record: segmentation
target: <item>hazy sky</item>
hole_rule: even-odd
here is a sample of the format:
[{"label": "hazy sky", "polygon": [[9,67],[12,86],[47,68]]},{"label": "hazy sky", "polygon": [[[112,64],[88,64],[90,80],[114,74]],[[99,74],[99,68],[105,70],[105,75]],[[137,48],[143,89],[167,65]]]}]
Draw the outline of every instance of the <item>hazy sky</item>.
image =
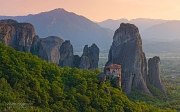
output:
[{"label": "hazy sky", "polygon": [[180,20],[180,0],[0,0],[1,5],[0,10],[0,15],[14,15],[12,16],[19,15],[23,15],[39,13],[39,12],[51,10],[57,8],[63,8],[68,11],[74,12],[80,15],[82,15],[92,20],[97,21],[101,21],[107,19],[113,19],[126,18],[130,19],[137,18],[145,18],[166,19],[173,19]]}]

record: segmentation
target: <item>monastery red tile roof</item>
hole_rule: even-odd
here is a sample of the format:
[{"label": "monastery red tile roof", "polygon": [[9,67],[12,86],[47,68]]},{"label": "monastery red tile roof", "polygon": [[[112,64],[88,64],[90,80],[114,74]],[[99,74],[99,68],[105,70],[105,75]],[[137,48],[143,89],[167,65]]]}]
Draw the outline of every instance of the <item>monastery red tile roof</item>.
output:
[{"label": "monastery red tile roof", "polygon": [[112,64],[108,66],[106,66],[106,69],[120,69],[121,67],[121,65],[116,64]]}]

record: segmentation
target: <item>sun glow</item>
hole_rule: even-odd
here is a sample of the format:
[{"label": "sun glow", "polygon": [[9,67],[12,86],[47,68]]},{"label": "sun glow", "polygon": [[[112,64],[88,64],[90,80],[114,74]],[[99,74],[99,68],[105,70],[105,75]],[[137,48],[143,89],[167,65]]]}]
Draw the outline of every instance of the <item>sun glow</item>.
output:
[{"label": "sun glow", "polygon": [[57,8],[64,8],[64,9],[87,17],[92,20],[96,21],[100,21],[111,18],[112,19],[126,18],[130,19],[137,18],[143,18],[164,19],[173,19],[180,20],[180,15],[178,15],[180,12],[180,6],[179,8],[180,1],[178,0],[126,0],[25,0],[11,0],[11,3],[8,2],[10,1],[4,0],[0,2],[2,3],[1,4],[0,15],[11,15],[15,16],[20,15],[26,15],[30,13],[34,14],[37,13],[44,11],[48,11]]}]

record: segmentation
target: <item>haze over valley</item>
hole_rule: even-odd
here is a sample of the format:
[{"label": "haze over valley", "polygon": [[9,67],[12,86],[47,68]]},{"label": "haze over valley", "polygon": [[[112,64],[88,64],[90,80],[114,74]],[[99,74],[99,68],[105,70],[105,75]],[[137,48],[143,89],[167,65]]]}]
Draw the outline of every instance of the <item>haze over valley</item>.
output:
[{"label": "haze over valley", "polygon": [[20,22],[28,22],[33,24],[36,29],[37,34],[42,38],[44,38],[50,35],[57,36],[58,36],[66,40],[71,40],[76,52],[82,51],[82,47],[87,44],[97,43],[102,51],[107,51],[110,46],[114,32],[120,25],[120,23],[131,23],[137,25],[140,31],[141,36],[143,41],[143,45],[145,50],[148,54],[155,53],[177,53],[177,51],[180,51],[180,31],[179,33],[180,25],[180,21],[176,20],[149,19],[143,18],[139,18],[130,20],[124,19],[114,20],[110,19],[100,22],[94,22],[91,20],[83,16],[76,14],[72,12],[69,12],[63,9],[59,8],[60,9],[55,9],[50,11],[44,12],[37,14],[30,14],[26,16],[0,16],[0,19],[12,19],[16,20]]}]

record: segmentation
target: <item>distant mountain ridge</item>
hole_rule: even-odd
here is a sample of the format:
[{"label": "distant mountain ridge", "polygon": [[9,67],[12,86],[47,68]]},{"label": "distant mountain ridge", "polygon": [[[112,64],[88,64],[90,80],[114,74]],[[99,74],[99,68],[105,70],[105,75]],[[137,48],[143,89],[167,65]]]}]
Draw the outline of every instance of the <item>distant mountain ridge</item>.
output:
[{"label": "distant mountain ridge", "polygon": [[124,23],[128,23],[135,24],[140,30],[141,35],[142,33],[142,38],[145,40],[151,40],[161,42],[166,42],[175,40],[179,39],[180,41],[180,31],[179,33],[180,25],[180,20],[169,20],[155,19],[137,18],[138,19],[126,20],[128,19],[123,19],[115,20],[109,19],[98,23],[101,27],[108,28],[114,31],[118,28],[119,28],[119,24]]},{"label": "distant mountain ridge", "polygon": [[114,31],[118,28],[119,28],[119,24],[123,22],[128,23],[135,24],[139,28],[142,39],[144,43],[143,42],[144,49],[145,47],[145,52],[152,53],[160,53],[177,52],[175,53],[180,52],[180,30],[179,32],[180,26],[180,20],[167,20],[155,19],[137,18],[138,19],[126,20],[128,19],[123,19],[115,20],[109,19],[98,23],[101,27],[108,28]]},{"label": "distant mountain ridge", "polygon": [[[120,23],[129,23],[134,24],[139,28],[142,39],[144,44],[145,52],[174,52],[176,49],[176,52],[180,52],[178,48],[179,47],[180,49],[180,31],[179,33],[180,25],[180,21],[170,20],[153,19],[139,18],[130,20],[124,19],[115,20],[109,19],[102,22],[97,23],[92,21],[87,18],[65,10],[60,8],[46,12],[42,12],[38,14],[30,14],[26,16],[0,16],[0,19],[13,19],[18,21],[19,22],[27,22],[33,24],[36,30],[36,34],[39,35],[40,38],[44,38],[50,36],[55,36],[62,37],[62,39],[67,40],[71,40],[72,44],[74,47],[75,52],[78,51],[82,51],[83,46],[87,44],[90,45],[95,42],[99,47],[101,52],[102,51],[108,51],[109,48],[112,41],[112,39],[114,32],[120,25]],[[174,41],[176,42],[175,44],[174,46]],[[168,49],[166,49],[167,47],[168,45]]]},{"label": "distant mountain ridge", "polygon": [[142,36],[146,39],[150,39],[155,40],[161,42],[167,42],[175,40],[180,40],[180,21],[175,20],[173,21],[167,21],[167,22],[155,25],[152,26],[146,29],[142,32]]},{"label": "distant mountain ridge", "polygon": [[138,26],[139,29],[140,27],[140,31],[144,31],[143,30],[152,26],[155,25],[167,22],[169,20],[155,19],[141,18],[133,19],[129,20],[125,18],[121,18],[123,19],[114,20],[112,19],[108,19],[98,23],[99,25],[103,27],[108,28],[114,31],[118,28],[120,27],[118,26],[122,23],[129,23],[134,24]]},{"label": "distant mountain ridge", "polygon": [[59,8],[47,12],[43,12],[38,14],[32,14],[25,16],[0,16],[0,19],[13,19],[18,21],[19,22],[27,22],[33,24],[37,32],[36,33],[42,38],[52,35],[53,36],[57,36],[61,37],[66,40],[71,40],[72,43],[76,50],[77,50],[81,49],[83,45],[95,43],[102,49],[103,49],[106,47],[108,48],[110,45],[111,40],[113,33],[112,31],[105,28],[100,27],[98,24],[84,17],[71,12],[69,12],[63,9]]}]

